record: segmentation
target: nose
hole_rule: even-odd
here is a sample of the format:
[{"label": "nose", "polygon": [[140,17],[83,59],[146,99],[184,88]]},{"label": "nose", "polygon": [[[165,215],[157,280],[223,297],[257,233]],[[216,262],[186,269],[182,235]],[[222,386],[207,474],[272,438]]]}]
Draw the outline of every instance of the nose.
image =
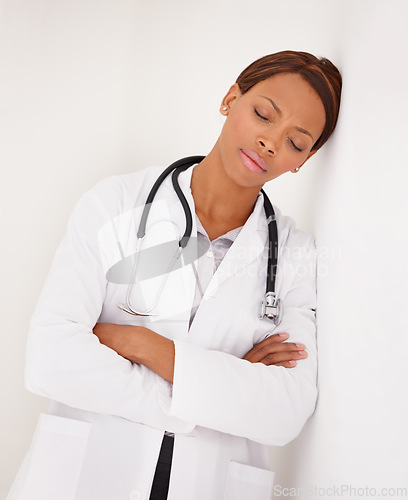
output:
[{"label": "nose", "polygon": [[258,143],[261,147],[262,149],[268,151],[266,152],[272,156],[275,156],[276,154],[276,147],[271,140],[267,140],[263,138],[258,138]]}]

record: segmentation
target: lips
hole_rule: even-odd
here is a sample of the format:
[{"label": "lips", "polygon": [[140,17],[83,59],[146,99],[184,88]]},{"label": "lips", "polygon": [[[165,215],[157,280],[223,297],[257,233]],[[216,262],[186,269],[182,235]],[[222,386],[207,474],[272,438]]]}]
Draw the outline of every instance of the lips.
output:
[{"label": "lips", "polygon": [[[240,151],[241,158],[242,158],[244,163],[247,167],[252,169],[258,167],[260,174],[262,170],[264,172],[267,170],[265,161],[256,153],[256,152],[248,150],[242,149]],[[247,160],[249,159],[250,161]]]}]

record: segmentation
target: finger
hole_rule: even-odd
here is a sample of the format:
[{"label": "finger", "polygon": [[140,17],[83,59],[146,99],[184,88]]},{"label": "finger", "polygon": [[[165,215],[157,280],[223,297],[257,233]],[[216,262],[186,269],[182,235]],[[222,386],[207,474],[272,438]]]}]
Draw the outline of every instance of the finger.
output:
[{"label": "finger", "polygon": [[292,368],[296,366],[297,364],[297,362],[293,360],[289,361],[286,361],[278,363],[277,363],[273,366],[282,366],[286,368]]},{"label": "finger", "polygon": [[258,344],[252,349],[248,352],[244,358],[252,362],[259,362],[265,357],[269,355],[280,353],[291,353],[303,351],[305,350],[305,346],[303,344],[287,343],[282,343],[278,344],[264,344],[262,345]]},{"label": "finger", "polygon": [[278,343],[283,342],[289,338],[289,333],[283,332],[284,333],[274,334],[270,335],[264,339],[264,340],[259,343],[260,344],[264,342],[269,343]]},{"label": "finger", "polygon": [[300,348],[297,348],[295,344],[289,343],[282,344],[276,344],[260,346],[256,345],[247,353],[243,359],[246,359],[252,362],[259,362],[268,355],[272,355],[278,353],[290,353],[301,350]]},{"label": "finger", "polygon": [[265,360],[259,362],[267,366],[281,366],[287,368],[292,368],[296,366],[297,364],[297,362],[293,360],[287,361],[283,361],[279,363],[274,364],[272,365],[270,364]]},{"label": "finger", "polygon": [[289,333],[282,333],[280,334],[274,334],[267,337],[261,341],[254,345],[254,348],[262,348],[263,346],[270,345],[278,345],[285,342],[289,337]]},{"label": "finger", "polygon": [[260,362],[269,365],[276,364],[281,362],[285,362],[293,360],[296,361],[296,360],[305,359],[309,354],[305,351],[284,351],[282,352],[268,353],[262,356],[259,356],[258,353],[246,358],[244,358],[253,363]]},{"label": "finger", "polygon": [[304,351],[301,352],[297,351],[294,352],[290,352],[278,353],[270,354],[261,359],[262,360],[258,361],[268,365],[274,365],[281,362],[295,361],[307,358],[307,353]]},{"label": "finger", "polygon": [[[285,344],[285,338],[288,338],[288,334],[283,334],[287,337],[282,337],[281,334],[278,334],[268,337],[255,345],[254,348],[257,349],[264,349],[270,346],[281,346]],[[295,344],[300,347],[300,349],[305,349],[305,345],[300,343],[299,343]],[[296,345],[292,343],[291,343],[292,345]]]}]

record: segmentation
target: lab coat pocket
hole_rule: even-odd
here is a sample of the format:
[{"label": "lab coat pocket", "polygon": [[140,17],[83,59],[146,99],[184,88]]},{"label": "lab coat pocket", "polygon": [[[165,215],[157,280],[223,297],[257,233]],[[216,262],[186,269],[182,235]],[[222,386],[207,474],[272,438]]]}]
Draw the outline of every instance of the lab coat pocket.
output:
[{"label": "lab coat pocket", "polygon": [[28,452],[29,461],[26,465],[25,478],[15,478],[19,485],[19,493],[12,500],[31,500],[35,499],[48,500],[74,500],[77,486],[86,450],[90,427],[90,423],[42,413],[40,416],[31,446]]},{"label": "lab coat pocket", "polygon": [[275,473],[271,471],[250,466],[231,461],[229,465],[226,487],[224,496],[224,500],[247,500],[251,498],[258,500],[270,500],[272,496],[274,477]]}]

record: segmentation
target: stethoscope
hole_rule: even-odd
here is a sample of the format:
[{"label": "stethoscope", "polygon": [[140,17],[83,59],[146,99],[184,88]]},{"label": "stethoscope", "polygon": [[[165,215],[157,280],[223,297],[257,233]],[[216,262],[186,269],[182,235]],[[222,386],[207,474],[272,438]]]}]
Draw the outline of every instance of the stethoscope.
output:
[{"label": "stethoscope", "polygon": [[[120,309],[132,315],[151,316],[158,301],[168,276],[177,260],[181,257],[183,250],[188,245],[192,230],[192,216],[190,208],[178,181],[180,173],[203,160],[205,156],[191,156],[176,161],[163,171],[155,182],[146,200],[142,213],[137,233],[136,254],[126,295],[125,304],[117,304]],[[185,214],[186,226],[185,231],[178,243],[178,248],[170,262],[167,271],[164,275],[158,291],[152,304],[144,311],[137,311],[132,307],[130,299],[138,264],[142,241],[146,234],[146,224],[154,197],[165,179],[172,172],[172,183]],[[271,203],[265,192],[261,189],[264,199],[264,208],[268,226],[268,257],[266,287],[265,299],[261,301],[258,315],[259,319],[269,318],[277,325],[281,322],[283,307],[281,300],[276,298],[275,287],[277,264],[278,242],[278,234],[275,214]]]}]

